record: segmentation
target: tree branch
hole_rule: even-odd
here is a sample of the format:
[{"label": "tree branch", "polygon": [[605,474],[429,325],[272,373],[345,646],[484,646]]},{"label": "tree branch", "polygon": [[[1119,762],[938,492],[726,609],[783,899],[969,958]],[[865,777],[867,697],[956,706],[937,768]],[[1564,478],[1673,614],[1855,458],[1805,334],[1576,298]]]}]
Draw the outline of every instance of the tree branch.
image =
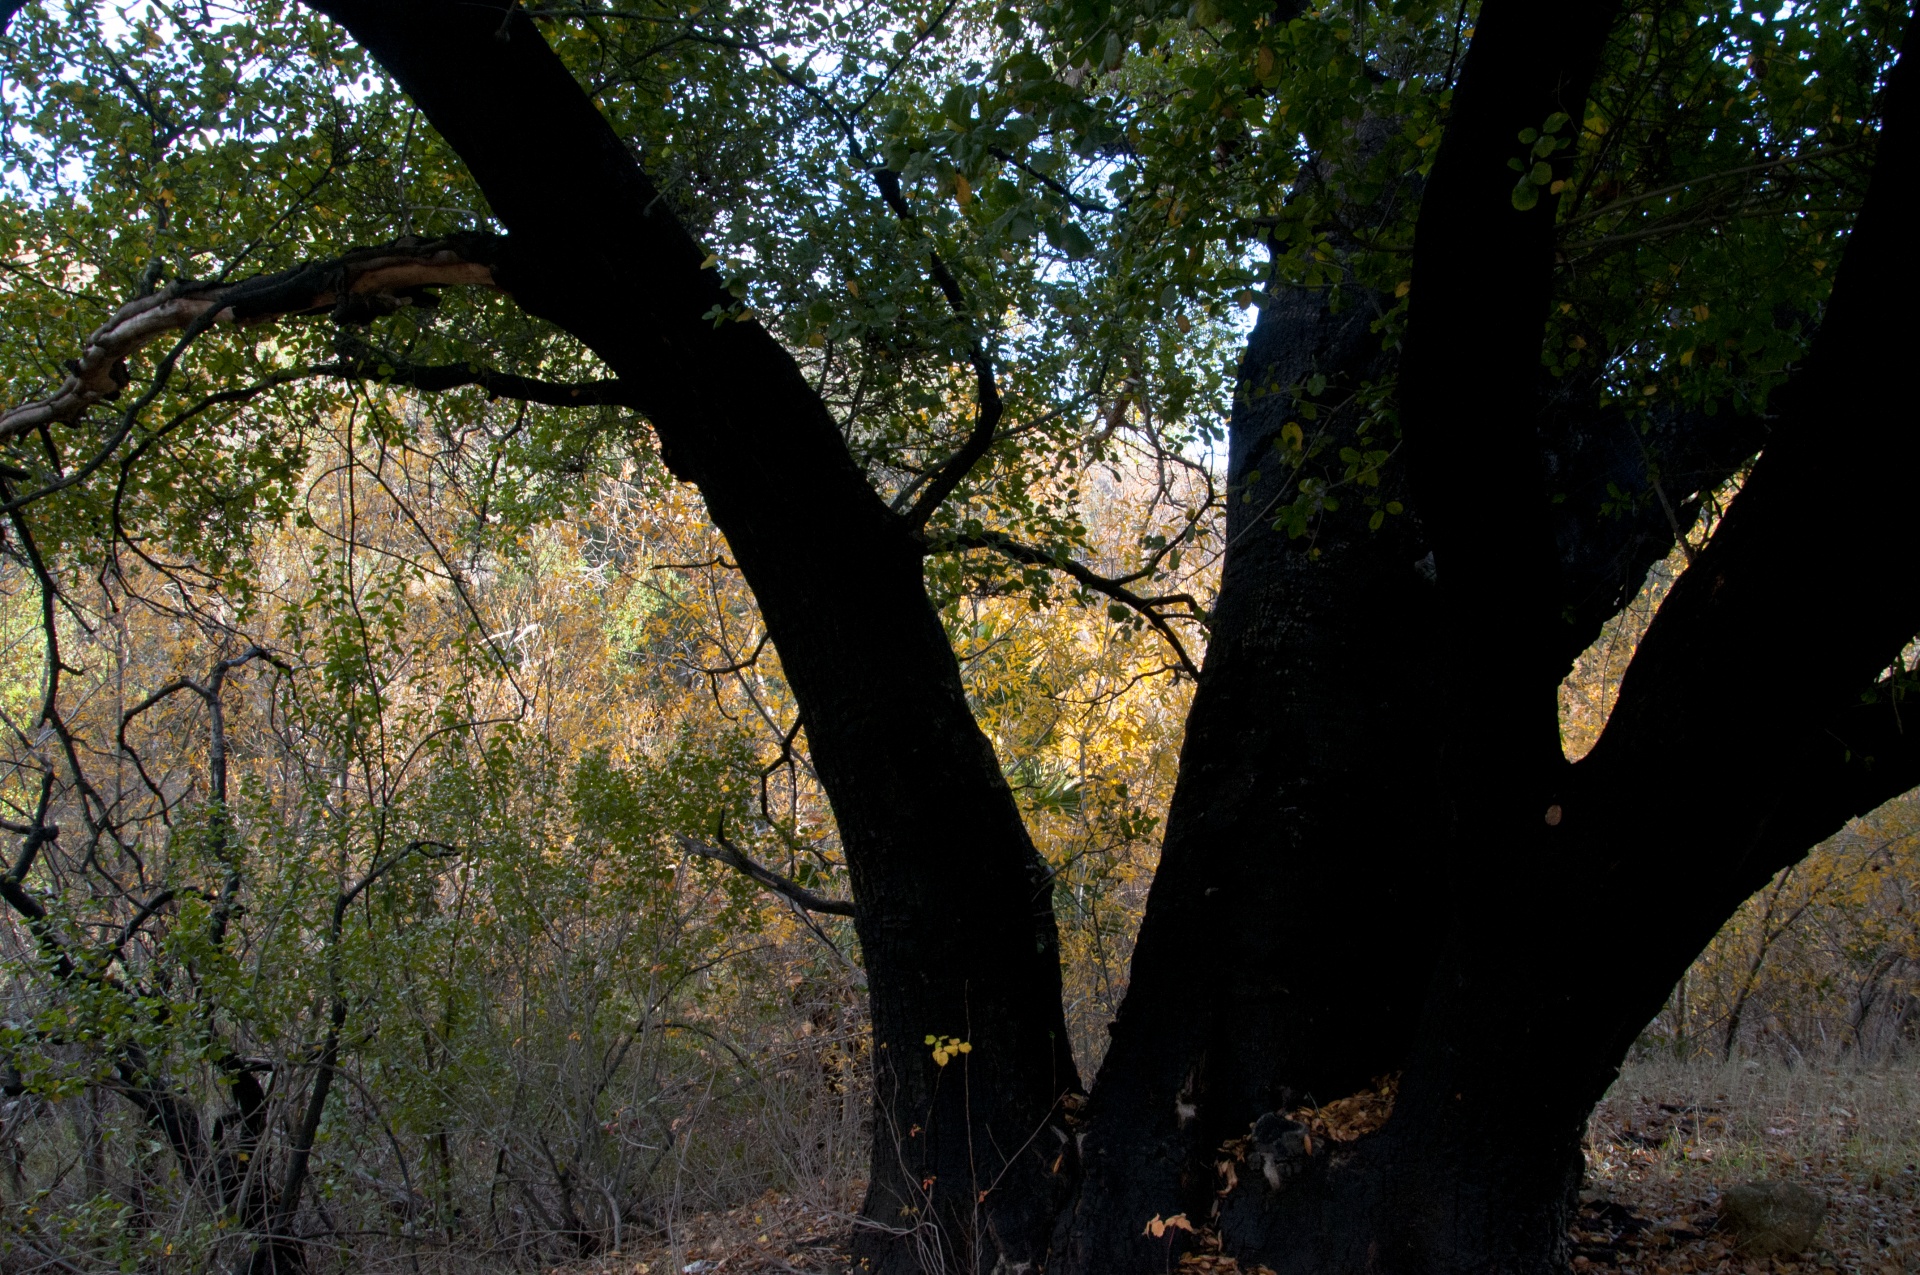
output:
[{"label": "tree branch", "polygon": [[250,326],[285,317],[331,312],[342,321],[359,321],[424,301],[420,288],[447,285],[494,286],[492,265],[499,240],[478,234],[433,240],[402,239],[388,245],[350,252],[338,258],[237,282],[183,281],[127,303],[87,339],[79,356],[68,364],[69,376],[51,396],[0,413],[0,440],[14,438],[50,424],[74,421],[94,405],[116,398],[132,381],[124,360],[168,332],[203,329],[221,321]]},{"label": "tree branch", "polygon": [[[976,334],[969,334],[968,358],[976,377],[978,407],[975,424],[962,444],[934,473],[904,516],[909,527],[918,531],[993,445],[1004,407],[990,356]],[[963,289],[939,254],[929,248],[929,271],[956,316],[971,324],[972,314]],[[883,167],[873,173],[884,201],[902,222],[917,229],[917,218],[901,192],[899,174]]]},{"label": "tree branch", "polygon": [[1920,718],[1911,699],[1911,673],[1878,682],[1870,698],[1848,705],[1830,716],[1819,728],[1822,740],[1805,772],[1803,788],[1766,822],[1758,855],[1761,862],[1795,862],[1813,846],[1840,830],[1847,822],[1920,785]]},{"label": "tree branch", "polygon": [[1449,785],[1462,808],[1497,799],[1489,777],[1546,783],[1562,762],[1553,699],[1540,688],[1557,686],[1562,676],[1558,549],[1540,442],[1540,363],[1555,271],[1555,181],[1566,178],[1589,89],[1619,7],[1616,0],[1537,5],[1521,0],[1487,0],[1479,17],[1417,220],[1407,324],[1398,382],[1399,410],[1419,516],[1432,545],[1451,661],[1448,755],[1461,763]]},{"label": "tree branch", "polygon": [[342,342],[341,361],[316,367],[315,373],[351,380],[365,380],[435,393],[471,386],[482,388],[489,397],[531,402],[558,408],[607,404],[639,410],[638,394],[623,381],[551,382],[477,367],[469,364],[420,364],[376,349],[358,341]]},{"label": "tree branch", "polygon": [[1059,570],[1089,589],[1109,597],[1139,614],[1156,629],[1170,646],[1184,671],[1197,681],[1200,671],[1158,607],[1177,603],[1187,606],[1191,618],[1205,626],[1205,612],[1189,594],[1181,593],[1148,598],[1135,593],[1118,580],[1102,576],[1072,559],[1054,555],[1036,547],[1023,544],[997,532],[984,532],[977,535],[957,537],[952,543],[957,547],[990,549],[1014,561]]},{"label": "tree branch", "polygon": [[681,834],[676,834],[676,840],[683,850],[690,854],[725,864],[808,911],[852,917],[855,913],[852,902],[831,899],[816,893],[750,859],[728,840],[722,830],[715,834],[719,847],[710,846]]}]

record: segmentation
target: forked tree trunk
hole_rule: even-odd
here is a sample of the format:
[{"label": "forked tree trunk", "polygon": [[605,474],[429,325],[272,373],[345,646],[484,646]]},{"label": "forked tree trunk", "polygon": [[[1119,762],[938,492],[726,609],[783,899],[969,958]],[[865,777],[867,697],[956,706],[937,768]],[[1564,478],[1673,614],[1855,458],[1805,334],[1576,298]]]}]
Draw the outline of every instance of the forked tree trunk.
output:
[{"label": "forked tree trunk", "polygon": [[[1088,1109],[1082,1191],[1059,1231],[1055,1268],[1080,1274],[1164,1270],[1185,1232],[1142,1233],[1151,1216],[1217,1217],[1228,1252],[1283,1272],[1549,1272],[1563,1269],[1585,1120],[1634,1040],[1696,954],[1751,891],[1851,818],[1920,780],[1891,704],[1862,708],[1859,697],[1920,627],[1912,590],[1878,588],[1898,559],[1856,546],[1893,543],[1917,461],[1887,374],[1911,318],[1869,321],[1864,279],[1906,277],[1913,253],[1885,224],[1906,198],[1911,103],[1890,108],[1874,190],[1810,366],[1782,398],[1771,447],[1721,534],[1662,611],[1599,748],[1577,767],[1561,758],[1554,694],[1569,662],[1673,540],[1653,525],[1608,533],[1592,498],[1630,459],[1609,451],[1605,417],[1535,395],[1553,254],[1550,207],[1527,215],[1509,207],[1506,156],[1518,131],[1561,109],[1578,118],[1611,10],[1487,4],[1421,220],[1401,403],[1414,461],[1414,538],[1362,537],[1330,518],[1316,546],[1342,570],[1323,587],[1306,556],[1232,532],[1217,622],[1127,1000]],[[1285,297],[1265,314],[1242,368],[1242,387],[1312,371],[1354,375],[1333,317]],[[1352,1144],[1310,1145],[1264,1114],[1350,1094],[1385,1071],[1401,1078],[1386,1126]],[[1751,454],[1756,435],[1746,422],[1670,420],[1648,440],[1708,489]],[[1875,529],[1810,529],[1783,516],[1788,501],[1876,485],[1859,519]],[[1656,880],[1680,923],[1630,947],[1600,943]],[[1257,469],[1275,416],[1245,396],[1235,407],[1234,479]],[[1868,479],[1845,467],[1841,420],[1883,462]],[[1233,1190],[1214,1172],[1225,1137],[1252,1135]],[[1404,570],[1424,544],[1434,549],[1431,598],[1411,597]],[[1828,619],[1868,592],[1877,604],[1860,628]],[[1436,446],[1472,432],[1475,448]]]},{"label": "forked tree trunk", "polygon": [[[1521,130],[1582,108],[1614,6],[1485,4],[1419,221],[1412,320],[1399,370],[1410,515],[1372,534],[1354,517],[1327,520],[1311,557],[1259,523],[1273,480],[1250,481],[1285,419],[1285,388],[1315,369],[1348,383],[1379,370],[1360,327],[1296,296],[1270,306],[1242,368],[1253,388],[1235,415],[1233,544],[1128,998],[1083,1125],[1066,1128],[1059,1099],[1078,1086],[1063,1027],[1050,883],[964,697],[956,664],[921,584],[918,541],[875,497],[793,362],[759,326],[701,319],[724,296],[648,179],[524,16],[499,4],[317,0],[381,60],[470,167],[512,237],[493,273],[523,306],[571,331],[638,388],[673,472],[699,485],[766,616],[845,841],[872,998],[876,1061],[875,1161],[858,1245],[871,1270],[1049,1271],[1099,1275],[1165,1270],[1170,1249],[1140,1237],[1153,1214],[1218,1215],[1228,1249],[1286,1272],[1548,1272],[1561,1265],[1584,1117],[1681,970],[1744,896],[1846,819],[1920,780],[1920,750],[1858,698],[1920,627],[1920,596],[1898,580],[1903,499],[1920,462],[1888,374],[1916,336],[1911,308],[1875,328],[1859,280],[1914,277],[1913,249],[1884,225],[1908,200],[1911,123],[1889,113],[1879,173],[1806,380],[1715,543],[1675,589],[1628,676],[1614,722],[1578,767],[1560,757],[1555,692],[1569,661],[1671,542],[1671,532],[1603,528],[1552,499],[1631,465],[1581,402],[1540,402],[1540,340],[1554,263],[1553,200],[1514,210],[1507,164]],[[1262,1115],[1346,1095],[1387,1071],[1402,1077],[1391,1120],[1353,1144],[1308,1143]],[[1592,944],[1657,876],[1683,922],[1627,954]],[[1676,423],[1652,440],[1723,474],[1751,450],[1751,434]],[[1216,1194],[1215,1149],[1251,1128],[1262,1134],[1234,1190]],[[939,1067],[925,1036],[972,1045]],[[1848,494],[1850,525],[1808,522]]]}]

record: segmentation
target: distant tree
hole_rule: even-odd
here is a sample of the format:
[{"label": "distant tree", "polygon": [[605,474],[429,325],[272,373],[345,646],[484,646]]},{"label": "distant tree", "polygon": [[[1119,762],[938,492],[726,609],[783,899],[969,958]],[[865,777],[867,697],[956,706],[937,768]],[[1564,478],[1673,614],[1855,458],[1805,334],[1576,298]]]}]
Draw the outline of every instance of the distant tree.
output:
[{"label": "distant tree", "polygon": [[[859,1249],[875,1271],[1149,1272],[1209,1224],[1231,1255],[1289,1272],[1560,1270],[1587,1114],[1682,971],[1744,899],[1847,820],[1920,782],[1920,750],[1901,722],[1920,601],[1904,565],[1917,448],[1901,363],[1912,347],[1914,73],[1893,57],[1904,8],[1816,3],[1784,16],[1717,3],[1304,6],[1087,0],[1021,9],[560,5],[322,0],[294,7],[15,16],[8,81],[13,383],[72,361],[57,391],[0,415],[10,554],[97,536],[170,536],[213,550],[297,468],[270,435],[215,410],[254,396],[292,414],[362,380],[546,406],[499,446],[538,485],[592,466],[643,416],[669,471],[698,488],[759,603],[840,829],[872,1005],[874,1155]],[[969,703],[937,603],[967,571],[1043,591],[1052,572],[1166,634],[1176,668],[1199,621],[1207,643],[1162,854],[1112,1046],[1085,1098],[1062,1015],[1052,883]],[[1195,401],[1236,296],[1261,304],[1231,385],[1225,564],[1216,605],[1151,593],[1183,541],[1143,544],[1139,571],[1108,576],[1075,559],[1074,478],[1119,427],[1164,433],[1162,456],[1193,464]],[[1578,763],[1563,755],[1556,694],[1571,663],[1679,542],[1691,558],[1638,649],[1603,733]],[[1363,1093],[1397,1076],[1390,1118],[1357,1138],[1327,1140],[1285,1113]],[[307,315],[262,343],[205,336]],[[1642,931],[1631,920],[1656,893],[1666,922]]]}]

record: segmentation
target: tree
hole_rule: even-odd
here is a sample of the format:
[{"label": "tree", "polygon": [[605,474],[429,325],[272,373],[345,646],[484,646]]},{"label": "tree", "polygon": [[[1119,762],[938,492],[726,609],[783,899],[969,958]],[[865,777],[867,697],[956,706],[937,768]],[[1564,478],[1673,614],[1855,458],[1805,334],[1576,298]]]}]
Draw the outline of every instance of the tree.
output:
[{"label": "tree", "polygon": [[[1847,819],[1920,782],[1920,755],[1899,727],[1920,598],[1898,583],[1901,501],[1918,445],[1898,425],[1894,370],[1912,319],[1871,299],[1915,264],[1895,221],[1912,177],[1912,70],[1889,53],[1900,10],[1834,6],[1784,22],[1705,5],[1436,8],[1092,5],[860,18],[862,39],[892,29],[902,66],[947,23],[997,53],[931,102],[902,87],[877,153],[796,47],[848,20],[826,9],[785,26],[611,10],[315,0],[359,52],[301,11],[259,10],[346,74],[330,98],[244,69],[284,55],[206,17],[173,18],[206,42],[169,74],[228,61],[242,73],[200,83],[194,120],[103,56],[158,156],[119,183],[162,217],[233,170],[193,166],[195,130],[233,130],[320,191],[301,230],[402,232],[375,196],[343,215],[322,207],[440,144],[480,191],[499,233],[458,232],[297,259],[298,235],[270,229],[286,270],[156,287],[165,262],[79,353],[58,392],[0,417],[12,553],[38,553],[26,513],[115,464],[122,488],[56,526],[179,519],[174,488],[205,459],[142,472],[128,459],[227,395],[318,379],[634,409],[650,424],[666,467],[699,490],[757,599],[838,822],[870,993],[875,1054],[874,1159],[859,1248],[877,1270],[1155,1270],[1215,1206],[1226,1251],[1285,1270],[1552,1270],[1562,1264],[1584,1117],[1681,972],[1741,901]],[[1075,563],[1071,519],[1026,499],[1049,458],[1089,442],[1040,443],[1007,413],[1064,397],[1073,409],[1031,414],[1044,441],[1103,392],[1113,421],[1147,407],[1150,355],[1167,401],[1188,393],[1165,321],[1195,292],[1245,274],[1248,232],[1269,247],[1263,306],[1234,380],[1225,561],[1163,849],[1114,1042],[1086,1099],[1066,1035],[1049,876],[972,711],[928,582],[969,550],[1065,575],[1168,634],[1199,604],[1134,591],[1177,546],[1157,545],[1134,580]],[[803,101],[801,174],[881,217],[823,242],[884,263],[933,304],[900,343],[846,356],[967,405],[961,429],[877,438],[845,427],[796,354],[858,301],[805,291],[824,259],[770,265],[786,248],[764,227],[752,261],[722,261],[690,235],[801,202],[756,160],[678,195],[655,178],[701,110],[668,111],[659,62],[685,44],[715,109],[770,85]],[[413,320],[446,287],[492,287],[571,346],[482,310],[468,323],[535,370],[607,368],[610,380],[522,376],[464,357],[433,364],[352,338],[296,372],[256,352],[207,369],[237,382],[144,425],[190,345],[222,322]],[[1692,556],[1638,650],[1599,742],[1576,764],[1562,755],[1556,693],[1569,665],[1677,542]],[[56,176],[100,89],[52,72],[29,86],[48,112],[21,164],[55,176],[14,235],[23,269],[93,214]],[[1392,1114],[1376,1132],[1331,1144],[1286,1113],[1352,1096],[1393,1075]],[[1582,942],[1659,880],[1683,920],[1624,955]],[[182,334],[126,409],[97,410],[135,384],[128,358],[171,332]],[[1049,328],[1064,278],[1116,312]],[[780,333],[750,310],[753,265],[784,281]],[[361,59],[368,56],[439,139],[395,141],[402,110]],[[1686,538],[1704,503],[1737,487],[1704,546]],[[1044,234],[1056,263],[997,268]]]}]

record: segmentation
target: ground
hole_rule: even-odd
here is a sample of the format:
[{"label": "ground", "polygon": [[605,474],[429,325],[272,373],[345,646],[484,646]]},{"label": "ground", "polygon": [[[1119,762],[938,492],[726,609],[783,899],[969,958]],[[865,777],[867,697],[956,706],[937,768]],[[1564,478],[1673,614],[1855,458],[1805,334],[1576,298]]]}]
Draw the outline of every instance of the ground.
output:
[{"label": "ground", "polygon": [[[1574,1227],[1575,1271],[1604,1275],[1678,1275],[1682,1273],[1895,1275],[1920,1271],[1920,1065],[1911,1059],[1880,1063],[1745,1060],[1729,1064],[1671,1061],[1655,1057],[1632,1063],[1595,1114],[1587,1154],[1589,1170],[1579,1223]],[[563,1275],[761,1275],[769,1272],[844,1273],[844,1244],[859,1183],[849,1183],[831,1199],[823,1189],[803,1198],[773,1193],[731,1210],[689,1217],[623,1253],[570,1269]],[[1715,1226],[1720,1190],[1741,1182],[1785,1179],[1823,1192],[1829,1203],[1826,1222],[1811,1251],[1794,1258],[1753,1259],[1741,1256]],[[1246,1275],[1228,1259],[1202,1252],[1181,1262],[1181,1275]]]},{"label": "ground", "polygon": [[[1911,1059],[1873,1065],[1743,1062],[1717,1066],[1644,1060],[1629,1068],[1599,1109],[1591,1128],[1581,1224],[1575,1228],[1576,1270],[1662,1275],[1685,1272],[1856,1272],[1873,1275],[1920,1271],[1920,1070]],[[1790,1180],[1826,1194],[1827,1219],[1811,1251],[1794,1259],[1742,1260],[1713,1228],[1721,1189],[1755,1180]]]}]

